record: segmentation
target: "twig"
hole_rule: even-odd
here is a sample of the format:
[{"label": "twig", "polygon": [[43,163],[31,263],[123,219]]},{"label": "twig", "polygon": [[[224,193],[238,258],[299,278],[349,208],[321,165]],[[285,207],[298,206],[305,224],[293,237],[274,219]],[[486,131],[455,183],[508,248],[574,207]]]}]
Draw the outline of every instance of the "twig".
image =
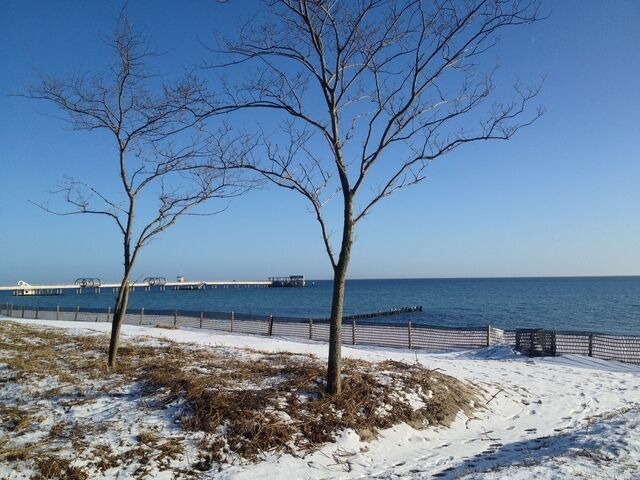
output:
[{"label": "twig", "polygon": [[488,405],[499,393],[504,392],[504,389],[501,388],[487,401],[485,405]]}]

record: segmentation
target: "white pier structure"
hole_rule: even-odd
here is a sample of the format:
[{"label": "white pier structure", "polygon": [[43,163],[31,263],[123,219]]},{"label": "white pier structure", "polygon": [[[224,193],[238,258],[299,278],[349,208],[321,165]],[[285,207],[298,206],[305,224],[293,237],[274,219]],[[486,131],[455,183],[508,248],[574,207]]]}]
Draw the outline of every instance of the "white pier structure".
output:
[{"label": "white pier structure", "polygon": [[[118,292],[121,283],[103,283],[98,279],[78,279],[74,284],[55,284],[33,285],[20,280],[16,285],[0,286],[0,291],[12,291],[14,296],[30,296],[61,295],[68,291],[74,291],[78,294],[85,292],[99,293],[103,290]],[[141,289],[147,291],[154,289],[163,291],[167,289],[176,290],[201,290],[213,288],[234,288],[267,287],[273,286],[273,281],[188,281],[181,279],[170,283],[161,277],[154,277],[130,284],[131,290]]]}]

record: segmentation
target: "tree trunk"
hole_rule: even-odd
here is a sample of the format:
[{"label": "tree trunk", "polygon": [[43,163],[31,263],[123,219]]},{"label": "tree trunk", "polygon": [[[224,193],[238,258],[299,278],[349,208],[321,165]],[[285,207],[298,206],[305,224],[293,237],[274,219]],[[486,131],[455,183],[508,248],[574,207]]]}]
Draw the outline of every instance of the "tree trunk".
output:
[{"label": "tree trunk", "polygon": [[126,273],[119,290],[114,311],[108,358],[108,364],[109,368],[114,368],[116,365],[116,358],[119,345],[119,337],[121,326],[124,320],[127,308],[130,290],[129,287],[129,273]]},{"label": "tree trunk", "polygon": [[329,394],[339,394],[341,391],[341,371],[342,365],[341,356],[342,324],[347,265],[339,264],[334,273],[332,303],[330,325],[329,352],[328,363],[326,392]]},{"label": "tree trunk", "polygon": [[129,282],[134,262],[138,252],[139,246],[135,247],[132,256],[131,249],[131,239],[135,207],[135,198],[132,194],[129,185],[126,180],[124,165],[124,149],[121,147],[120,153],[121,177],[126,190],[129,195],[129,209],[127,215],[127,225],[123,240],[123,256],[124,274],[118,294],[114,311],[108,358],[108,365],[110,369],[115,368],[116,364],[116,358],[119,345],[119,336],[122,324],[125,318],[127,309],[130,290]]},{"label": "tree trunk", "polygon": [[342,358],[341,354],[342,332],[342,324],[344,301],[346,279],[353,239],[353,233],[354,223],[351,215],[352,207],[350,199],[347,199],[345,203],[345,218],[343,228],[343,235],[341,249],[338,263],[334,269],[334,275],[330,327],[329,348],[326,393],[333,395],[341,393],[341,378]]}]

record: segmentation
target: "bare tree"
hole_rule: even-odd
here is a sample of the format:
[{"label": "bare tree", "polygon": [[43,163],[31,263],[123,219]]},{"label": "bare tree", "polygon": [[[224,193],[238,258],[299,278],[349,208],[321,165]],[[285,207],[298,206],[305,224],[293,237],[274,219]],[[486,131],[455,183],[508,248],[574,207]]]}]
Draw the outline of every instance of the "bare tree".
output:
[{"label": "bare tree", "polygon": [[[495,139],[508,139],[543,113],[539,109],[528,114],[526,107],[540,87],[523,89],[517,84],[506,102],[495,99],[504,95],[496,88],[495,69],[488,66],[484,54],[496,46],[500,30],[533,22],[539,18],[536,1],[500,0],[356,0],[267,0],[263,11],[242,29],[238,37],[211,49],[217,57],[209,66],[227,72],[233,67],[245,73],[243,80],[226,85],[231,110],[261,109],[273,112],[268,121],[281,120],[278,130],[258,124],[256,132],[262,152],[243,165],[282,187],[298,192],[308,203],[316,217],[333,271],[333,288],[328,369],[326,391],[332,394],[341,392],[341,330],[346,277],[357,225],[379,201],[399,190],[422,181],[427,163],[465,144]],[[333,198],[341,203],[342,210],[339,240],[332,242],[331,229],[327,208]]]},{"label": "bare tree", "polygon": [[[146,38],[134,32],[127,19],[122,15],[109,45],[113,49],[114,61],[109,70],[94,76],[78,76],[63,80],[51,77],[43,77],[40,84],[29,91],[25,97],[49,101],[66,115],[74,129],[84,131],[104,131],[114,140],[113,165],[119,179],[119,193],[105,193],[90,185],[69,177],[59,189],[70,209],[55,211],[46,204],[39,205],[49,212],[61,215],[89,214],[103,216],[113,221],[122,235],[124,270],[114,309],[108,361],[110,367],[115,367],[121,326],[127,309],[133,268],[140,251],[154,237],[173,225],[181,215],[190,214],[191,209],[210,199],[227,197],[238,194],[242,188],[224,167],[225,156],[236,153],[234,142],[226,142],[226,130],[204,135],[200,127],[205,114],[211,111],[210,96],[202,82],[191,75],[167,85],[150,73],[147,63],[156,55],[149,48]],[[140,207],[152,203],[149,214]]]}]

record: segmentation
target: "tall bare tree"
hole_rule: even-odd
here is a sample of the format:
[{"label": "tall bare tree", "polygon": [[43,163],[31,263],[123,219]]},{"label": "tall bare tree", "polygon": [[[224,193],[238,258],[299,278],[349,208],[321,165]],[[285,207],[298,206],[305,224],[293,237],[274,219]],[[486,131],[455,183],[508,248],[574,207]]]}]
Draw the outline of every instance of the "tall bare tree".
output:
[{"label": "tall bare tree", "polygon": [[[229,75],[235,83],[226,85],[231,109],[261,109],[271,112],[267,125],[258,121],[256,137],[260,138],[261,154],[242,165],[259,173],[276,184],[299,193],[309,204],[316,217],[333,271],[333,288],[328,369],[326,390],[333,395],[341,391],[341,334],[345,286],[356,226],[379,201],[399,190],[422,181],[427,163],[465,144],[495,139],[508,139],[543,113],[539,109],[529,113],[526,105],[538,93],[538,87],[524,89],[516,85],[506,101],[494,82],[495,70],[487,64],[484,54],[496,46],[499,32],[509,27],[528,24],[538,19],[538,7],[533,0],[355,0],[267,0],[259,17],[246,24],[238,36],[212,49],[216,55],[210,66],[228,73],[231,66],[246,74]],[[338,241],[332,241],[329,218],[338,208],[327,211],[331,200],[340,201],[342,214]],[[282,122],[274,129],[275,117]]]},{"label": "tall bare tree", "polygon": [[126,17],[121,16],[110,42],[114,60],[107,72],[62,79],[43,77],[39,85],[31,89],[25,96],[50,102],[66,115],[75,130],[107,132],[113,141],[112,166],[119,179],[119,192],[106,192],[70,177],[62,184],[58,193],[62,193],[69,208],[59,212],[44,204],[40,205],[48,211],[61,215],[89,214],[103,216],[113,221],[122,236],[124,270],[114,309],[108,361],[110,367],[115,367],[121,326],[127,309],[133,268],[140,251],[154,237],[176,223],[178,218],[209,199],[227,197],[238,194],[242,188],[224,167],[225,156],[236,153],[233,142],[226,142],[225,130],[204,136],[200,128],[204,114],[211,110],[210,95],[202,82],[190,74],[168,85],[150,73],[148,64],[155,55],[149,48],[145,37],[134,32]]}]

